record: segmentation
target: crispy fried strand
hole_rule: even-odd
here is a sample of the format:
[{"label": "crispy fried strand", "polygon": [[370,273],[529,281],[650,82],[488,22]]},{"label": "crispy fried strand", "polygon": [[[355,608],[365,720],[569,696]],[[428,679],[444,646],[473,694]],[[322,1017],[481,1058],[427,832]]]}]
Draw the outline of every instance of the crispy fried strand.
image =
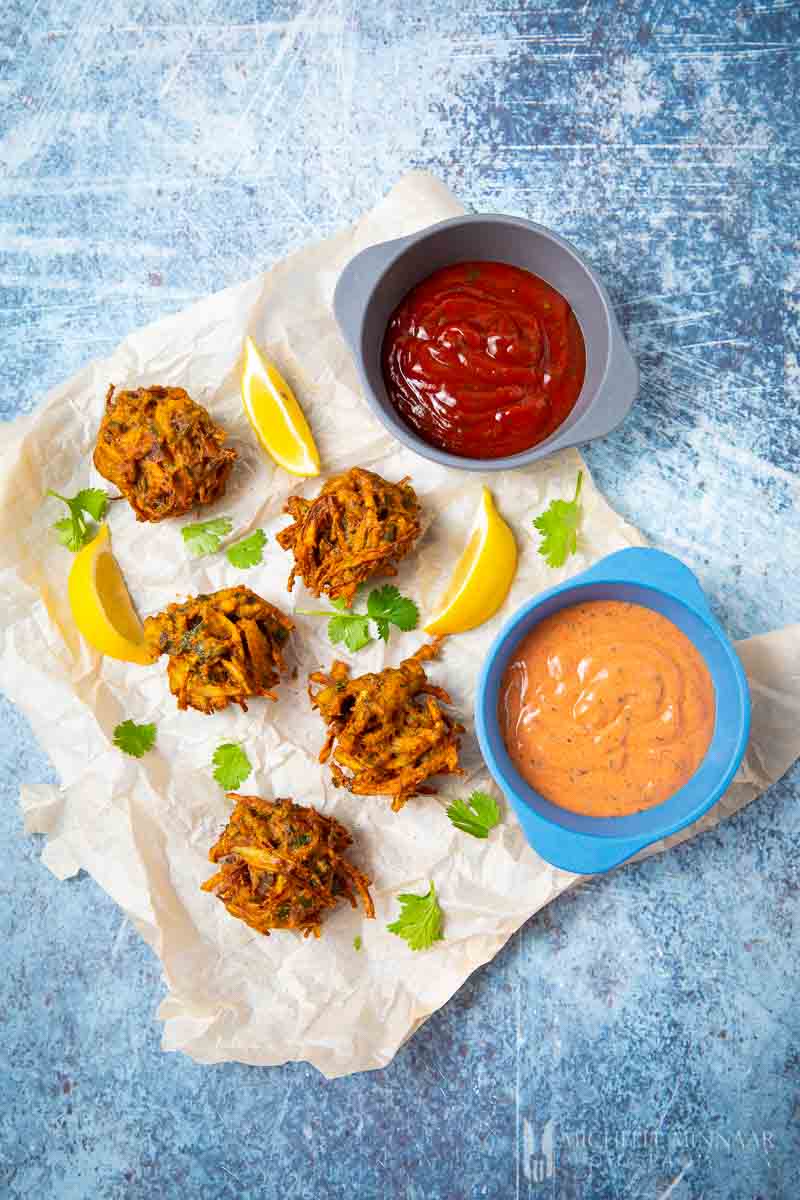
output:
[{"label": "crispy fried strand", "polygon": [[396,564],[408,554],[420,532],[420,507],[416,494],[406,478],[395,484],[389,483],[376,474],[357,467],[329,480],[312,502],[296,495],[289,498],[285,509],[295,520],[276,535],[281,548],[293,551],[295,562],[288,579],[288,590],[292,590],[296,575],[300,576],[313,596],[327,595],[332,600],[343,599],[349,607],[359,585],[376,574],[396,575]]},{"label": "crispy fried strand", "polygon": [[[438,701],[451,704],[448,692],[429,683],[421,663],[438,654],[438,641],[421,647],[414,656],[402,662],[398,668],[386,668],[378,674],[367,674],[351,680],[346,662],[334,661],[329,673],[317,672],[310,676],[309,693],[312,703],[327,724],[327,737],[319,758],[322,763],[332,757],[331,770],[335,786],[344,786],[355,795],[382,795],[392,797],[392,811],[399,811],[412,794],[432,794],[436,790],[422,784],[436,774],[462,773],[458,767],[459,735],[465,729],[440,708]],[[323,685],[316,694],[311,691],[311,682]]]},{"label": "crispy fried strand", "polygon": [[106,397],[106,408],[99,430],[93,461],[99,473],[118,487],[134,510],[137,520],[154,522],[184,514],[196,506],[212,503],[222,496],[237,453],[233,448],[222,449],[226,434],[212,419],[204,407],[195,403],[182,388],[155,387],[116,392],[111,384]]},{"label": "crispy fried strand", "polygon": [[367,917],[374,918],[374,907],[369,891],[370,880],[342,856],[352,840],[347,830],[335,819],[322,815],[312,807],[299,806],[288,799],[269,801],[257,797],[232,794],[228,797],[237,804],[222,835],[209,852],[210,861],[221,864],[216,874],[201,885],[203,890],[215,893],[232,915],[268,937],[271,929],[290,929],[319,937],[322,914],[345,898],[356,908],[359,896]]},{"label": "crispy fried strand", "polygon": [[238,704],[247,712],[247,698],[259,696],[276,699],[272,689],[279,681],[280,673],[285,667],[281,650],[294,626],[285,614],[244,586],[237,586],[170,605],[164,612],[144,619],[145,640],[156,658],[163,653],[169,655],[168,674],[171,690],[177,699],[179,709],[194,708],[206,714],[223,709],[230,703]]}]

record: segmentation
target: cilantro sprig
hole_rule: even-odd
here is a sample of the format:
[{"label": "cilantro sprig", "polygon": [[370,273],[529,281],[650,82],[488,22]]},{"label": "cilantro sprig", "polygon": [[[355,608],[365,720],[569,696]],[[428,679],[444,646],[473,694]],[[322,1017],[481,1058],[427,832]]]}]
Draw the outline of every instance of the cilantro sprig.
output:
[{"label": "cilantro sprig", "polygon": [[95,488],[80,489],[74,497],[66,497],[49,488],[46,494],[62,501],[67,507],[69,515],[55,522],[52,527],[55,531],[59,542],[74,553],[78,551],[95,537],[97,530],[96,522],[100,522],[107,510],[109,499],[106,490]]},{"label": "cilantro sprig", "polygon": [[156,727],[155,723],[139,724],[130,719],[126,720],[117,725],[113,732],[113,744],[125,753],[136,758],[140,758],[154,746],[156,738]]},{"label": "cilantro sprig", "polygon": [[213,777],[225,791],[234,791],[251,775],[252,767],[247,755],[239,743],[222,743],[213,754],[212,762],[215,768]]},{"label": "cilantro sprig", "polygon": [[257,529],[251,534],[227,549],[226,556],[231,565],[240,569],[247,569],[260,564],[263,557],[263,548],[268,538],[262,529]]},{"label": "cilantro sprig", "polygon": [[582,510],[579,500],[582,484],[583,472],[579,470],[574,497],[571,501],[553,500],[549,506],[533,523],[542,536],[538,551],[545,558],[548,565],[554,568],[563,566],[569,556],[577,552],[577,532]]},{"label": "cilantro sprig", "polygon": [[487,838],[490,830],[500,823],[501,817],[500,809],[495,798],[487,793],[476,790],[466,799],[454,800],[446,809],[447,815],[454,826],[460,830],[477,838]]},{"label": "cilantro sprig", "polygon": [[367,613],[375,623],[380,638],[385,641],[389,639],[390,623],[394,625],[403,632],[411,631],[417,626],[419,618],[418,608],[412,600],[403,596],[395,586],[387,585],[371,591],[367,601]]},{"label": "cilantro sprig", "polygon": [[227,517],[219,517],[203,522],[194,523],[184,526],[181,530],[182,537],[191,555],[195,557],[208,555],[216,552],[220,547],[222,539],[230,533],[233,525],[232,520]]},{"label": "cilantro sprig", "polygon": [[443,915],[437,899],[434,885],[431,881],[428,893],[422,896],[411,893],[399,894],[398,899],[401,905],[401,911],[397,920],[387,925],[387,930],[405,939],[412,951],[428,949],[435,942],[443,939],[442,929]]},{"label": "cilantro sprig", "polygon": [[342,600],[331,601],[335,612],[328,610],[296,610],[302,615],[328,617],[328,637],[333,645],[342,643],[354,653],[375,640],[369,623],[373,622],[379,638],[388,642],[391,624],[403,631],[413,630],[419,622],[419,611],[414,601],[402,595],[394,585],[387,585],[372,590],[368,596],[366,613],[358,613],[347,610]]},{"label": "cilantro sprig", "polygon": [[342,613],[330,616],[328,623],[328,637],[332,644],[344,643],[349,650],[356,652],[374,640],[370,632],[368,615],[348,613]]}]

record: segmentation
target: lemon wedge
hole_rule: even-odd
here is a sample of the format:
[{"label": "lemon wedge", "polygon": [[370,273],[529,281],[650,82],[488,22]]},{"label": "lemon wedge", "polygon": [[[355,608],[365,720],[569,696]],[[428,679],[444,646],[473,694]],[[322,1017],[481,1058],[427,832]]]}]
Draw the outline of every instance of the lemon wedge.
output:
[{"label": "lemon wedge", "polygon": [[80,632],[88,643],[102,654],[128,662],[150,664],[154,657],[145,645],[142,625],[135,611],[120,569],[112,553],[108,526],[103,524],[95,538],[77,553],[70,572],[68,583],[68,594],[73,617]]},{"label": "lemon wedge", "polygon": [[425,627],[427,633],[440,636],[464,632],[482,624],[493,616],[505,600],[516,572],[517,550],[512,531],[497,511],[489,488],[483,487],[481,500],[468,542],[455,568],[452,578],[431,619]]},{"label": "lemon wedge", "polygon": [[244,409],[252,427],[263,449],[281,466],[294,475],[303,476],[317,476],[320,472],[320,459],[310,428],[300,406],[291,389],[276,367],[260,353],[249,335],[245,340],[244,363],[241,384]]}]

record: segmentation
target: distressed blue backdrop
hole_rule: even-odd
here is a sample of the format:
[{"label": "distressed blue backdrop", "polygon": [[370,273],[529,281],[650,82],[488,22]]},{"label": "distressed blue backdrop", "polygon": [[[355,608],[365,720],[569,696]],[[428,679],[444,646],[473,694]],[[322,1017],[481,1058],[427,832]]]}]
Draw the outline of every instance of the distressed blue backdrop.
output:
[{"label": "distressed blue backdrop", "polygon": [[[798,58],[800,7],[795,0],[535,0],[3,0],[0,27],[0,286],[2,293],[0,411],[5,419],[33,407],[46,390],[137,326],[251,274],[291,249],[351,221],[411,166],[433,169],[473,208],[525,214],[572,238],[603,274],[642,367],[642,397],[626,425],[587,454],[600,485],[621,512],[697,570],[727,628],[739,637],[799,619],[798,500]],[[22,837],[17,785],[53,777],[20,714],[2,705],[3,974],[0,1175],[5,1196],[80,1197],[362,1197],[730,1200],[798,1196],[800,1082],[797,993],[798,769],[734,821],[664,857],[587,884],[534,918],[383,1071],[328,1084],[305,1064],[265,1070],[229,1065],[209,1069],[161,1052],[153,1011],[162,991],[158,965],[119,912],[87,876],[60,885],[38,862],[38,841]]]}]

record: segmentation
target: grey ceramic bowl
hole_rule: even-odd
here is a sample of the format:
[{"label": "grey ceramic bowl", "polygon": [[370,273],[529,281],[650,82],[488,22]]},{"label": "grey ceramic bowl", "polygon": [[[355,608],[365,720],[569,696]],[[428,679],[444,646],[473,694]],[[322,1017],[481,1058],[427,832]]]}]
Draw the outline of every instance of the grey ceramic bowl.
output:
[{"label": "grey ceramic bowl", "polygon": [[[401,443],[422,456],[445,465],[468,470],[493,471],[527,465],[557,451],[606,435],[624,419],[638,392],[639,372],[617,323],[606,290],[594,272],[569,243],[541,225],[508,215],[466,215],[439,223],[410,236],[369,247],[350,261],[340,276],[334,295],[334,313],[355,361],[368,404],[376,416]],[[386,328],[394,310],[411,289],[435,271],[450,264],[476,260],[504,262],[533,272],[559,291],[569,301],[582,330],[586,348],[586,375],[577,402],[566,420],[548,438],[526,451],[502,458],[478,459],[447,453],[427,443],[407,425],[394,408],[386,392],[382,374],[381,351]]]}]

